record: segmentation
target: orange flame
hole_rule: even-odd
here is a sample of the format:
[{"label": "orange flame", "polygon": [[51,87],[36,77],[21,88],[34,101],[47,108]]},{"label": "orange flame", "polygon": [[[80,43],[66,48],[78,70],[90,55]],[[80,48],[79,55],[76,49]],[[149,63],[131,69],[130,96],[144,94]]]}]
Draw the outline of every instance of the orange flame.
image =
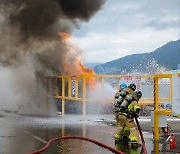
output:
[{"label": "orange flame", "polygon": [[70,34],[63,32],[59,32],[59,36],[64,40],[70,38],[72,36]]},{"label": "orange flame", "polygon": [[[65,45],[66,45],[66,49],[67,49],[65,57],[63,57],[64,61],[63,66],[64,70],[67,74],[74,75],[95,75],[95,72],[91,69],[83,65],[82,62],[81,57],[79,55],[79,49],[77,45],[73,42],[72,37],[70,34],[64,32],[60,32],[59,35],[62,39],[63,40]],[[90,88],[94,87],[96,84],[96,79],[92,77],[88,77],[87,80],[87,85],[91,87]]]}]

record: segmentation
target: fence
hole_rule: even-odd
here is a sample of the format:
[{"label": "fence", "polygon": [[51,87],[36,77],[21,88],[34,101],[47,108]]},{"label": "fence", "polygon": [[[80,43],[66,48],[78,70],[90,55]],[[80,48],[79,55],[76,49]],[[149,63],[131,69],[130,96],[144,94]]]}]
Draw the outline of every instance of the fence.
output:
[{"label": "fence", "polygon": [[[136,84],[138,89],[142,91],[143,95],[139,103],[141,107],[148,106],[154,106],[154,101],[155,103],[158,99],[158,104],[156,102],[155,107],[155,109],[159,108],[156,106],[161,106],[161,107],[166,103],[171,102],[172,98],[172,78],[169,78],[169,81],[163,80],[159,82],[159,80],[157,83],[157,76],[140,76],[120,75],[79,75],[75,76],[64,76],[48,77],[47,80],[47,85],[48,97],[53,97],[57,99],[61,99],[62,101],[62,115],[66,114],[65,113],[65,106],[66,100],[72,100],[82,102],[82,115],[84,120],[86,117],[86,102],[96,102],[96,103],[104,101],[113,103],[114,101],[114,95],[117,90],[118,90],[120,83],[124,82],[128,83],[132,83],[132,82]],[[92,91],[96,92],[96,90],[97,84],[100,89],[105,89],[106,84],[110,85],[111,88],[114,89],[112,95],[102,97],[93,97],[93,95],[89,96],[89,90]],[[158,86],[159,85],[162,90],[162,93],[160,92],[157,94],[162,97],[157,98],[157,95],[154,97],[153,89],[156,88],[155,94],[156,93]],[[156,114],[160,112],[165,112],[163,111],[157,111]],[[153,85],[154,83],[155,85],[154,87]]]}]

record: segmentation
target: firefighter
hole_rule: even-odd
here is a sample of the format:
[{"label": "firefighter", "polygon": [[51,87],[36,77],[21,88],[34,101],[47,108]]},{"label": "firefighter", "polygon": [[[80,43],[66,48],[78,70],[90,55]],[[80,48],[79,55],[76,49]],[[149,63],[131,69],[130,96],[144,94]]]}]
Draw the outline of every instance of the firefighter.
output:
[{"label": "firefighter", "polygon": [[123,90],[123,89],[127,88],[127,84],[125,83],[121,83],[120,86],[119,91],[115,94],[115,98],[114,109],[114,113],[116,121],[117,124],[118,122],[118,111],[117,113],[119,106],[120,101],[119,103],[119,97],[121,97],[121,93]]},{"label": "firefighter", "polygon": [[117,130],[115,136],[114,136],[117,141],[122,139],[124,132],[124,127],[122,127],[122,124],[120,118],[122,117],[119,115],[125,114],[126,117],[126,113],[124,113],[121,111],[120,113],[121,107],[122,109],[121,104],[124,104],[124,101],[126,97],[128,98],[130,98],[126,96],[134,96],[134,92],[136,89],[136,85],[133,83],[131,84],[126,88],[123,89],[120,93],[119,97],[117,99],[115,94],[115,97],[114,112],[116,120]]},{"label": "firefighter", "polygon": [[120,86],[119,90],[115,95],[115,103],[117,103],[123,89],[127,88],[127,84],[125,83],[121,83]]},{"label": "firefighter", "polygon": [[[128,106],[125,108],[121,108],[119,113],[118,111],[118,130],[115,135],[115,140],[123,140],[123,142],[127,143],[130,141],[131,146],[132,148],[136,148],[141,146],[139,143],[139,135],[138,131],[136,127],[136,125],[133,118],[136,117],[136,119],[139,115],[140,108],[138,104],[139,99],[143,96],[142,95],[141,91],[135,91],[133,95],[133,99],[131,99],[132,97],[130,97],[127,95],[122,104],[126,104]],[[125,102],[130,102],[128,103],[123,103]]]},{"label": "firefighter", "polygon": [[134,100],[128,105],[128,109],[129,115],[127,117],[127,122],[125,122],[126,128],[130,130],[129,134],[128,132],[129,136],[130,142],[132,148],[136,148],[142,146],[139,143],[139,133],[137,129],[136,125],[134,121],[134,118],[138,118],[139,117],[140,107],[138,104],[139,99],[142,97],[142,92],[140,91],[135,91],[134,94]]}]

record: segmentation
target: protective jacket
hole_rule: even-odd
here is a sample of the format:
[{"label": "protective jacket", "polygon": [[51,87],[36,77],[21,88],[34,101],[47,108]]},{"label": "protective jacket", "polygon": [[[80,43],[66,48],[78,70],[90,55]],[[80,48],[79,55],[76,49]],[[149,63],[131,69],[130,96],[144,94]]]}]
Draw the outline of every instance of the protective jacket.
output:
[{"label": "protective jacket", "polygon": [[133,118],[138,116],[140,109],[139,105],[138,104],[138,99],[134,94],[133,96],[133,100],[131,102],[123,112],[118,112],[117,116],[116,117],[117,127],[117,131],[115,135],[115,139],[120,139],[124,136],[130,140],[132,144],[133,143],[135,142],[138,143],[139,138],[139,134],[134,121]]}]

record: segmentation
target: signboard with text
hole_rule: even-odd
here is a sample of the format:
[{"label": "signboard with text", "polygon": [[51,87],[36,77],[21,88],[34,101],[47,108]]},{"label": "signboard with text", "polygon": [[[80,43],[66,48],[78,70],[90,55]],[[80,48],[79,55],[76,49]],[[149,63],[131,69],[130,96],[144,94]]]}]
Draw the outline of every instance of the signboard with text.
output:
[{"label": "signboard with text", "polygon": [[76,83],[76,76],[72,76],[72,88],[71,92],[72,90],[72,95],[75,95]]},{"label": "signboard with text", "polygon": [[120,79],[120,83],[126,83],[128,85],[132,83],[135,83],[136,85],[136,90],[141,90],[141,77],[139,76],[131,77],[133,76],[122,76]]}]

